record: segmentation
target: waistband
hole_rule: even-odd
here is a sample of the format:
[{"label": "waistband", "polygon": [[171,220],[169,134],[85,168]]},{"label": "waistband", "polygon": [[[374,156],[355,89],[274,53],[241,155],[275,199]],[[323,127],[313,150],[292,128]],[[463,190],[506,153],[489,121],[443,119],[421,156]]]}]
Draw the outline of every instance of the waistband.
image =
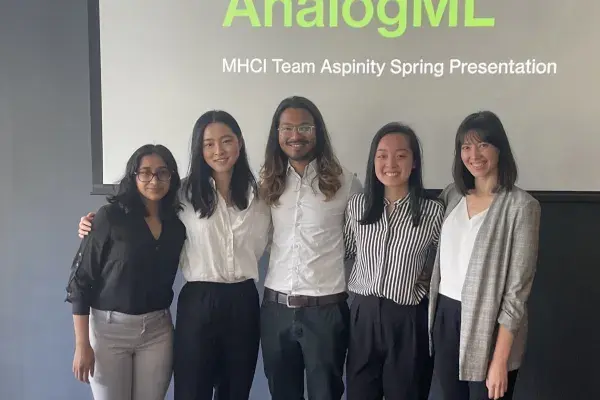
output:
[{"label": "waistband", "polygon": [[132,323],[147,322],[166,316],[170,316],[170,310],[166,309],[154,311],[148,313],[135,315],[133,314],[128,314],[120,312],[107,310],[102,310],[91,308],[90,311],[90,315],[96,319],[101,319],[107,322],[126,323]]}]

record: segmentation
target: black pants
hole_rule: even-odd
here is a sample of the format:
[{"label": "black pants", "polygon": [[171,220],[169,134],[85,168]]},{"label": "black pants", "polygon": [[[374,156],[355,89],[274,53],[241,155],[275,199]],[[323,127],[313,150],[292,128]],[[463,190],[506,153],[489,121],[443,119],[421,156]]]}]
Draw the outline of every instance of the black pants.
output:
[{"label": "black pants", "polygon": [[260,313],[258,293],[252,279],[241,283],[231,283],[187,282],[179,294],[174,344],[174,400],[212,400],[214,387],[216,400],[247,400],[253,382],[258,354],[260,335]]},{"label": "black pants", "polygon": [[346,301],[332,304],[311,307],[289,308],[285,305],[266,300],[262,303],[261,322],[261,342],[265,373],[267,378],[272,400],[304,400],[304,369],[306,373],[308,400],[340,400],[344,392],[343,374],[348,340],[349,307]]},{"label": "black pants", "polygon": [[347,361],[347,370],[348,400],[392,400],[424,400],[428,398],[432,369],[432,361],[429,356],[427,322],[427,300],[416,306],[400,305],[391,300],[372,296],[357,295],[351,305],[350,340]]},{"label": "black pants", "polygon": [[[434,359],[434,373],[440,385],[443,400],[488,400],[488,389],[485,382],[470,382],[458,380],[459,370],[459,346],[460,340],[461,306],[460,302],[440,294],[438,297],[438,301],[433,330],[433,343],[435,352]],[[508,371],[508,389],[501,400],[512,400],[518,370]]]}]

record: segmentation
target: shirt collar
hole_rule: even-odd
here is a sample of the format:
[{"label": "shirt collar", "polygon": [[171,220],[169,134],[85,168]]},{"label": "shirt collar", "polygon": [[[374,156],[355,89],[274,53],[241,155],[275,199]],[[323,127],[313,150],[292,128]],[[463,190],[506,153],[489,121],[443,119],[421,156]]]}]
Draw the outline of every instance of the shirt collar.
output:
[{"label": "shirt collar", "polygon": [[[317,161],[318,160],[314,159],[306,166],[304,173],[301,177],[305,177],[309,178],[316,175],[317,173]],[[287,175],[294,174],[298,175],[295,170],[291,164],[288,159],[287,164],[287,166],[286,171]]]},{"label": "shirt collar", "polygon": [[[248,205],[252,204],[252,203],[254,199],[254,191],[251,186],[250,186],[247,194],[248,200]],[[209,181],[213,189],[217,195],[217,196],[221,197],[221,196],[218,192],[216,187],[216,183],[213,177],[211,175],[209,178]]]},{"label": "shirt collar", "polygon": [[[408,204],[411,196],[410,191],[407,195],[402,198],[399,199],[394,202],[394,206],[397,207],[407,204]],[[384,197],[384,202],[385,206],[389,206],[390,205],[390,201],[385,198]]]}]

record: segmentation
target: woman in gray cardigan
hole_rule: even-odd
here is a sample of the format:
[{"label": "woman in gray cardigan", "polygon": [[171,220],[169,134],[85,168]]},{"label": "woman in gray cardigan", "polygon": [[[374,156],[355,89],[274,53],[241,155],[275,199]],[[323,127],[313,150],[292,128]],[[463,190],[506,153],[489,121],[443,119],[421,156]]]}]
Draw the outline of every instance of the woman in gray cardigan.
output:
[{"label": "woman in gray cardigan", "polygon": [[431,281],[429,315],[430,344],[435,358],[435,374],[440,384],[444,400],[511,399],[517,375],[525,348],[527,332],[527,302],[536,269],[540,213],[540,204],[529,194],[516,186],[517,168],[506,133],[499,118],[493,112],[485,111],[469,115],[461,124],[456,135],[455,154],[453,172],[454,182],[443,191],[441,197],[447,205]]}]

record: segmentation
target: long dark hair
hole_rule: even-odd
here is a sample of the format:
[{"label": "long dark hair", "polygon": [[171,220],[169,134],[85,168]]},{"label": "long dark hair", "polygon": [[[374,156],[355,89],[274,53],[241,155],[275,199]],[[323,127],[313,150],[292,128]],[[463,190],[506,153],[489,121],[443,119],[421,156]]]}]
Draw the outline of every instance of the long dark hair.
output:
[{"label": "long dark hair", "polygon": [[211,110],[200,116],[194,125],[192,139],[189,170],[188,175],[183,184],[184,196],[192,205],[195,211],[200,211],[200,218],[209,217],[214,213],[218,199],[216,190],[211,183],[212,169],[206,162],[203,155],[204,134],[207,126],[212,123],[222,123],[229,127],[237,137],[240,144],[239,156],[234,166],[230,186],[231,201],[241,210],[247,209],[249,202],[248,196],[250,187],[257,196],[258,190],[256,180],[249,165],[246,149],[241,129],[235,118],[224,110]]},{"label": "long dark hair", "polygon": [[148,217],[148,210],[144,204],[136,183],[136,174],[139,168],[141,161],[144,156],[155,154],[162,158],[171,174],[168,193],[160,200],[159,210],[161,218],[175,216],[182,208],[178,198],[178,192],[180,188],[181,182],[176,161],[170,150],[162,145],[146,144],[137,149],[130,157],[126,165],[125,173],[118,186],[116,195],[107,196],[107,201],[111,204],[117,205],[127,213],[138,213]]},{"label": "long dark hair", "polygon": [[409,140],[410,146],[413,156],[413,160],[414,168],[411,173],[408,181],[409,187],[409,196],[411,217],[413,226],[416,227],[420,224],[422,200],[427,197],[424,187],[422,177],[422,158],[420,142],[416,134],[409,126],[396,122],[391,122],[379,129],[372,139],[366,171],[365,185],[364,189],[365,203],[365,208],[363,216],[358,222],[364,225],[376,223],[381,217],[385,209],[384,200],[384,194],[385,188],[382,182],[377,178],[375,170],[375,159],[378,146],[381,139],[388,134],[404,134]]},{"label": "long dark hair", "polygon": [[495,189],[504,188],[509,191],[513,188],[518,176],[518,170],[506,132],[500,119],[496,114],[490,111],[480,111],[468,115],[461,123],[457,131],[455,139],[455,151],[453,165],[453,176],[456,187],[464,196],[475,187],[474,177],[468,170],[464,164],[461,157],[461,148],[468,134],[472,132],[475,133],[477,138],[483,142],[489,143],[498,149],[498,187]]},{"label": "long dark hair", "polygon": [[270,205],[276,205],[285,188],[286,169],[288,157],[281,148],[279,144],[279,134],[278,129],[281,115],[287,108],[303,109],[311,114],[315,122],[316,142],[314,152],[317,162],[317,174],[320,190],[329,201],[341,187],[340,176],[343,172],[340,164],[334,154],[328,132],[322,114],[313,102],[302,96],[292,96],[281,101],[273,116],[265,153],[265,159],[260,173],[261,181],[261,197]]}]

